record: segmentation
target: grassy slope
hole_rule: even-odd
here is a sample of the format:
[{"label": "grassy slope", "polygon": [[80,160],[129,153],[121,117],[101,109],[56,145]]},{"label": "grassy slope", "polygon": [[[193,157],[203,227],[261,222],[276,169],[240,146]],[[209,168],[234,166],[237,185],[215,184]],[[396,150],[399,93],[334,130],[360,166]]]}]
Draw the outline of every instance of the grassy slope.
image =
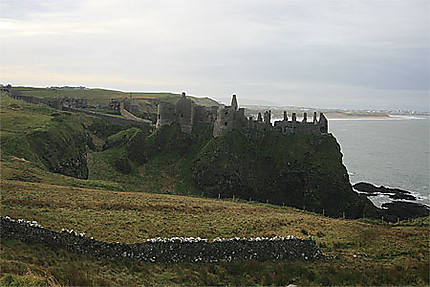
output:
[{"label": "grassy slope", "polygon": [[[3,180],[1,185],[2,193],[1,215],[36,220],[44,226],[58,231],[65,228],[83,231],[89,236],[108,241],[138,242],[150,237],[195,236],[210,238],[215,237],[293,235],[300,237],[314,236],[325,252],[342,254],[344,258],[325,262],[254,262],[207,264],[174,264],[168,265],[108,260],[98,261],[90,257],[69,254],[60,250],[51,250],[39,245],[33,247],[13,241],[3,242],[2,267],[3,281],[21,278],[50,278],[61,284],[76,283],[119,285],[142,284],[189,284],[206,285],[235,283],[240,284],[286,284],[294,282],[304,285],[311,284],[397,284],[425,284],[428,280],[428,219],[424,219],[391,225],[366,221],[335,219],[286,207],[279,207],[263,204],[145,193],[130,193],[15,181]],[[81,266],[86,266],[86,273],[81,271]]]},{"label": "grassy slope", "polygon": [[40,105],[33,105],[20,101],[15,101],[6,97],[2,96],[1,101],[3,104],[0,109],[1,113],[1,125],[0,129],[2,133],[1,141],[2,155],[13,155],[31,161],[34,165],[54,171],[60,171],[64,174],[76,176],[82,178],[86,178],[87,170],[84,156],[91,141],[89,133],[85,130],[84,125],[93,121],[95,119],[83,115],[60,112],[51,108]]},{"label": "grassy slope", "polygon": [[[70,97],[87,98],[89,104],[102,104],[106,105],[110,99],[115,98],[124,99],[129,98],[130,94],[129,92],[124,92],[105,89],[90,89],[82,90],[68,89],[54,90],[46,88],[18,87],[15,89],[20,89],[23,95],[33,96],[43,98]],[[137,102],[148,100],[160,100],[173,103],[177,101],[181,94],[177,94],[165,92],[160,93],[142,92],[133,92],[132,97],[137,100]],[[199,105],[208,106],[219,105],[214,100],[207,98],[191,97],[192,100]]]},{"label": "grassy slope", "polygon": [[[187,157],[187,152],[197,150],[199,146],[191,146],[183,151],[186,159],[179,161],[179,153],[160,152],[156,158],[139,167],[134,167],[134,174],[124,176],[112,167],[112,161],[125,147],[120,145],[102,152],[92,151],[89,160],[100,160],[89,169],[104,180],[82,180],[51,173],[20,157],[2,154],[1,161],[1,214],[31,220],[36,220],[43,225],[58,231],[64,228],[79,230],[100,240],[134,242],[157,236],[193,236],[208,237],[294,235],[301,237],[314,236],[325,252],[344,254],[343,259],[326,262],[247,262],[208,264],[174,264],[168,265],[112,260],[97,261],[93,258],[50,249],[40,245],[29,245],[13,241],[2,241],[0,285],[53,285],[57,284],[86,285],[170,285],[177,284],[198,285],[237,284],[247,285],[264,284],[286,285],[292,283],[303,285],[318,284],[378,285],[385,284],[399,285],[414,284],[421,285],[428,284],[428,218],[394,225],[380,224],[376,222],[333,219],[291,208],[259,204],[137,192],[125,192],[141,185],[141,190],[179,190],[190,184],[176,181],[180,174],[187,169],[191,159]],[[1,97],[1,136],[2,144],[14,137],[22,135],[49,124],[53,117],[51,110],[41,106],[30,105]],[[106,142],[121,142],[121,136],[132,134],[133,130],[116,133],[99,122],[93,122],[93,142],[100,148]],[[154,135],[148,142],[156,145],[172,145],[168,137]],[[112,182],[112,176],[120,178],[119,183]],[[185,181],[189,180],[189,174],[181,174]],[[13,110],[13,103],[24,108]],[[165,174],[158,174],[163,164]],[[136,174],[140,175],[141,180],[136,181]]]},{"label": "grassy slope", "polygon": [[86,97],[89,104],[107,104],[111,98],[124,98],[128,97],[128,94],[123,92],[103,89],[99,89],[77,90],[69,89],[55,90],[44,88],[18,87],[15,89],[20,89],[23,95],[32,96],[43,98],[68,97],[75,97],[82,98]]},{"label": "grassy slope", "polygon": [[1,143],[3,144],[14,136],[22,134],[43,126],[52,119],[52,110],[46,107],[40,106],[36,106],[24,103],[24,102],[12,99],[2,94],[0,98],[0,112],[1,116],[0,127],[1,132],[0,137]]},{"label": "grassy slope", "polygon": [[[191,135],[182,133],[178,124],[170,127],[162,127],[150,136],[131,143],[132,134],[136,131],[134,128],[123,131],[113,135],[107,139],[107,144],[113,147],[103,151],[91,152],[88,157],[89,178],[95,180],[106,180],[118,182],[125,190],[134,191],[153,192],[175,194],[196,194],[198,193],[193,186],[192,181],[191,166],[195,155],[207,141],[211,136],[211,130],[206,127],[196,127]],[[124,174],[115,168],[114,162],[120,155],[127,156],[132,160],[132,171],[128,174]],[[147,159],[143,162],[139,162],[136,158],[137,153],[146,154]]]}]

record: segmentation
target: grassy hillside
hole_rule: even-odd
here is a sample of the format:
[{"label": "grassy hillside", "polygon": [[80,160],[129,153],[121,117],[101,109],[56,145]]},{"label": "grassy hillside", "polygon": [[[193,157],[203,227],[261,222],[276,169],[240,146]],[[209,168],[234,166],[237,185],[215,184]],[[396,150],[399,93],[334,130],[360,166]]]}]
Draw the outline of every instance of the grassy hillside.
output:
[{"label": "grassy hillside", "polygon": [[[108,123],[99,119],[79,114],[58,111],[54,109],[41,105],[36,105],[28,104],[22,101],[13,100],[2,95],[1,100],[2,104],[0,108],[2,124],[0,128],[1,134],[1,151],[2,155],[9,155],[24,159],[41,168],[45,168],[50,171],[81,178],[87,178],[88,172],[86,161],[86,154],[88,150],[96,149],[97,141],[97,132],[103,137],[103,131],[107,130]],[[109,125],[109,132],[111,133],[124,128],[120,126]]]},{"label": "grassy hillside", "polygon": [[37,106],[28,104],[22,101],[15,100],[8,97],[3,93],[0,96],[0,109],[1,121],[0,130],[1,128],[0,138],[2,144],[16,135],[20,135],[30,131],[36,128],[42,127],[44,125],[52,119],[53,110],[44,106]]},{"label": "grassy hillside", "polygon": [[[139,129],[112,125],[95,118],[78,114],[60,112],[40,105],[31,105],[2,96],[0,105],[1,173],[1,215],[37,221],[45,227],[58,231],[64,228],[82,231],[100,240],[131,243],[154,237],[192,236],[212,239],[216,237],[295,236],[303,238],[313,236],[324,252],[337,258],[322,262],[280,261],[263,262],[249,261],[241,262],[157,264],[118,260],[98,260],[90,256],[71,254],[61,249],[53,249],[39,244],[33,245],[11,240],[1,240],[0,285],[21,286],[50,285],[102,285],[106,286],[143,285],[287,285],[291,283],[301,285],[429,285],[428,261],[428,239],[429,217],[392,224],[364,219],[356,220],[336,219],[290,207],[228,199],[204,199],[194,183],[193,166],[211,164],[211,156],[221,156],[220,166],[215,165],[210,168],[234,167],[236,163],[253,165],[263,170],[254,172],[257,180],[265,171],[282,170],[284,162],[290,162],[303,169],[297,162],[308,162],[312,168],[318,168],[318,161],[327,160],[326,172],[333,175],[333,181],[345,176],[334,163],[339,155],[330,138],[316,140],[313,146],[308,144],[309,138],[282,139],[276,134],[250,142],[234,133],[223,139],[213,139],[210,127],[200,126],[189,135],[182,133],[177,125],[159,129],[149,137]],[[50,163],[69,162],[75,151],[86,152],[89,179],[85,180],[50,172]],[[274,163],[273,167],[262,166],[254,160],[269,158]],[[241,155],[244,147],[255,158]],[[320,154],[319,149],[327,151]]]},{"label": "grassy hillside", "polygon": [[[51,171],[82,178],[111,181],[121,184],[125,190],[133,191],[160,192],[187,195],[191,194],[227,198],[235,197],[298,207],[337,217],[359,218],[364,216],[380,218],[378,212],[369,201],[353,192],[345,168],[342,164],[340,149],[335,139],[328,135],[296,135],[288,136],[275,132],[258,132],[245,136],[235,131],[223,137],[212,138],[212,126],[196,126],[191,134],[184,134],[178,125],[164,126],[148,137],[136,128],[116,127],[84,115],[60,112],[50,110],[50,119],[41,126],[15,136],[5,141],[3,153],[26,159]],[[35,108],[31,104],[14,113],[19,114]],[[13,124],[9,123],[6,128],[12,129]]]},{"label": "grassy hillside", "polygon": [[[13,88],[21,90],[23,95],[32,96],[43,98],[70,97],[87,98],[89,105],[106,105],[110,99],[125,99],[130,97],[130,92],[126,92],[104,89],[95,88],[79,90],[81,89],[61,89],[57,90],[48,88],[20,87],[15,87]],[[132,92],[132,98],[136,100],[136,104],[147,103],[156,100],[174,103],[179,99],[180,93],[176,94],[167,92],[154,93],[148,92]],[[209,98],[190,97],[198,105],[209,106],[218,105],[217,102]]]},{"label": "grassy hillside", "polygon": [[128,97],[128,94],[123,92],[103,89],[88,89],[84,90],[72,89],[65,89],[57,90],[46,88],[19,87],[18,87],[14,88],[21,90],[23,95],[39,97],[40,98],[45,98],[68,97],[87,98],[89,104],[107,104],[111,98],[124,98]]},{"label": "grassy hillside", "polygon": [[266,204],[156,194],[123,192],[7,180],[1,182],[2,193],[1,214],[38,221],[43,226],[59,231],[63,228],[78,230],[98,239],[113,242],[138,242],[151,237],[196,236],[209,238],[238,236],[242,237],[284,235],[294,235],[301,237],[314,236],[325,253],[342,255],[336,259],[323,262],[301,262],[297,261],[257,262],[253,261],[210,264],[156,264],[117,260],[96,260],[89,256],[70,254],[62,250],[53,250],[41,245],[28,245],[15,241],[2,242],[1,279],[2,284],[9,282],[45,282],[49,284],[107,285],[173,285],[177,284],[198,285],[239,284],[246,285],[265,284],[286,285],[292,283],[303,285],[335,284],[354,285],[379,285],[383,284],[404,285],[428,285],[428,218],[395,224],[383,224],[372,221],[333,219],[287,207],[277,207]]},{"label": "grassy hillside", "polygon": [[[14,89],[21,90],[22,95],[43,98],[71,97],[86,98],[89,106],[97,106],[95,105],[107,106],[111,99],[129,99],[132,95],[132,113],[137,116],[143,118],[156,122],[158,106],[159,102],[166,103],[170,103],[174,104],[180,98],[180,94],[176,94],[167,92],[154,93],[150,92],[132,92],[134,93],[103,89],[55,89],[45,88],[23,87],[14,87]],[[188,96],[193,102],[199,105],[208,107],[213,106],[219,106],[219,103],[207,97],[203,98],[199,97]]]}]

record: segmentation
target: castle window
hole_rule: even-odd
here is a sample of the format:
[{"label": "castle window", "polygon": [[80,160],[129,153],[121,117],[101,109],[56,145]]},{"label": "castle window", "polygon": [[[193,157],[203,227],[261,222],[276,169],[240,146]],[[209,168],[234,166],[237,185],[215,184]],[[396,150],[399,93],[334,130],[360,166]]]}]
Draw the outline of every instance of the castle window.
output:
[{"label": "castle window", "polygon": [[227,122],[225,122],[225,126],[227,126]]}]

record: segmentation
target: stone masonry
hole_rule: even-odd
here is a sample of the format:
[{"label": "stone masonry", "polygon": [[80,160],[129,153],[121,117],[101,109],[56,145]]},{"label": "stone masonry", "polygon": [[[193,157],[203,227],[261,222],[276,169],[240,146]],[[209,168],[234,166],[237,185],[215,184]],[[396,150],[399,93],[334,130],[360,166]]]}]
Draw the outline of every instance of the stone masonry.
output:
[{"label": "stone masonry", "polygon": [[247,118],[244,113],[244,108],[238,108],[238,105],[236,95],[232,95],[231,105],[218,110],[217,116],[214,125],[213,135],[216,137],[218,136],[222,136],[233,130],[237,130],[243,132],[254,130],[276,130],[284,134],[319,134],[328,133],[328,119],[321,113],[318,121],[317,118],[317,113],[314,112],[312,121],[308,123],[307,116],[305,112],[302,122],[297,121],[296,113],[293,114],[290,122],[286,112],[284,112],[284,118],[280,121],[276,121],[272,126],[271,119],[271,111],[266,111],[262,116],[260,112],[256,120],[251,117]]},{"label": "stone masonry", "polygon": [[214,127],[213,132],[213,137],[222,136],[233,130],[244,132],[255,130],[275,130],[285,134],[321,134],[328,133],[328,120],[321,112],[317,121],[317,112],[313,113],[313,120],[308,122],[307,113],[305,113],[302,122],[297,121],[296,113],[293,113],[289,122],[287,112],[284,112],[284,118],[280,121],[276,121],[272,126],[271,119],[271,110],[267,111],[262,115],[259,113],[256,121],[252,117],[246,118],[244,108],[239,108],[236,95],[232,96],[231,105],[223,108],[219,108],[215,106],[208,108],[194,104],[183,92],[181,97],[175,104],[165,103],[159,104],[158,109],[157,121],[156,128],[165,125],[170,125],[173,123],[179,123],[183,132],[190,133],[196,124],[205,123],[213,123]]},{"label": "stone masonry", "polygon": [[217,238],[211,241],[197,237],[181,238],[160,238],[148,239],[141,243],[126,244],[122,243],[109,243],[86,237],[84,233],[71,230],[64,230],[60,232],[56,232],[43,227],[35,221],[30,222],[22,219],[15,220],[9,217],[0,217],[2,239],[13,239],[32,244],[36,243],[43,244],[51,248],[62,248],[74,253],[89,254],[99,258],[118,258],[131,259],[149,262],[171,263],[180,262],[211,262],[245,260],[283,260],[287,259],[306,260],[324,259],[325,257],[313,239],[298,239],[293,236],[265,238]]},{"label": "stone masonry", "polygon": [[191,133],[193,126],[197,124],[208,123],[213,123],[215,119],[216,112],[218,107],[214,106],[209,108],[197,105],[192,102],[191,99],[187,98],[184,92],[181,97],[175,104],[165,103],[160,103],[158,107],[158,111],[156,127],[159,127],[165,125],[169,125],[173,123],[179,123],[183,132],[187,133]]}]

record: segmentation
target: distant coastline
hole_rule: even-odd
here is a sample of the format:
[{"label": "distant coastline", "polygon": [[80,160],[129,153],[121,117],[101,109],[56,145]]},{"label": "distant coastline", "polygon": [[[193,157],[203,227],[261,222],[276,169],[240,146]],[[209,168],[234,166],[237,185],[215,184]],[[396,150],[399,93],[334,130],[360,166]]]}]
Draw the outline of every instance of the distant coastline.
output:
[{"label": "distant coastline", "polygon": [[339,116],[328,113],[329,114],[326,114],[328,119],[331,120],[412,120],[410,119],[417,120],[424,120],[429,119],[429,116],[421,115],[417,116],[397,115],[392,115],[374,116],[352,115],[348,116],[342,115]]}]

